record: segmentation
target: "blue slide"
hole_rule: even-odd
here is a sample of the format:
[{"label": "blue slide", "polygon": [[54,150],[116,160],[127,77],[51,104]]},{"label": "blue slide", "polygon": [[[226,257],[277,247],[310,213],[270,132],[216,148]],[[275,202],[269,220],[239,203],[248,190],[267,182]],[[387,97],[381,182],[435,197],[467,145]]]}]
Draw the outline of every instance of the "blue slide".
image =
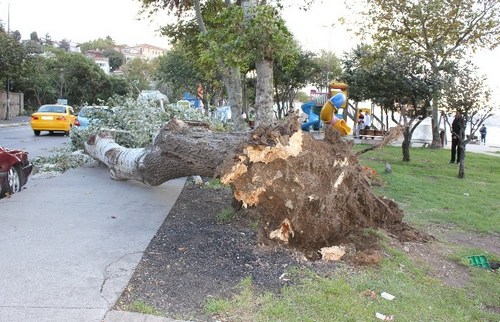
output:
[{"label": "blue slide", "polygon": [[303,131],[310,131],[310,127],[312,126],[314,131],[318,131],[320,129],[321,123],[320,118],[319,120],[319,115],[313,113],[313,107],[315,106],[315,102],[314,101],[310,101],[301,105],[301,107],[302,111],[308,115],[308,122],[304,123],[300,126]]}]

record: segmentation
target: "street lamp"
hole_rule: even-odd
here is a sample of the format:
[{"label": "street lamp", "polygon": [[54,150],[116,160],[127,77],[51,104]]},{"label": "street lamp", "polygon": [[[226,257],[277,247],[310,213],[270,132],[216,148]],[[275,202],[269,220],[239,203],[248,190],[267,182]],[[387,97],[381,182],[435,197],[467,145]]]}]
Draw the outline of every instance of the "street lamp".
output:
[{"label": "street lamp", "polygon": [[331,31],[334,26],[334,23],[327,25],[321,25],[321,27],[326,28],[328,28],[328,50],[326,54],[327,54],[327,59],[326,78],[326,88],[328,92],[329,90],[329,83],[330,85],[329,75],[331,60]]},{"label": "street lamp", "polygon": [[[6,115],[5,120],[9,120],[10,106],[10,99],[9,95],[10,89],[10,79],[8,74],[7,76],[7,83],[6,98],[7,102],[6,107]],[[10,36],[10,3],[8,3],[8,9],[7,28],[7,35]]]}]

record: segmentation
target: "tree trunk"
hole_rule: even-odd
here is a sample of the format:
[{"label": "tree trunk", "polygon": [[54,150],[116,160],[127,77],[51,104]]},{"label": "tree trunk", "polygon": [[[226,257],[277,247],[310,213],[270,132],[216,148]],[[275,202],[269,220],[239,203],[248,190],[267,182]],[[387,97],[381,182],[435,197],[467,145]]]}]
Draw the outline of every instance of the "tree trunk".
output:
[{"label": "tree trunk", "polygon": [[255,105],[256,117],[256,126],[263,124],[271,124],[274,115],[273,106],[274,101],[273,98],[273,60],[264,58],[256,60],[256,72],[257,76]]},{"label": "tree trunk", "polygon": [[[431,126],[432,132],[432,139],[431,148],[442,148],[439,130],[439,107],[440,95],[438,91],[434,91],[432,98]],[[433,72],[433,79],[436,84],[440,78],[440,74],[439,69],[434,63],[431,67]]]},{"label": "tree trunk", "polygon": [[405,127],[404,131],[403,132],[403,139],[402,146],[403,162],[410,162],[410,150],[411,136],[411,132],[409,128],[410,127]]},{"label": "tree trunk", "polygon": [[462,151],[460,155],[459,162],[459,167],[458,178],[462,179],[465,178],[465,169],[464,165],[465,155],[466,146],[467,145],[463,144],[463,140],[461,140],[460,144],[459,144]]},{"label": "tree trunk", "polygon": [[222,74],[223,81],[227,92],[228,97],[228,101],[231,108],[231,119],[234,125],[236,130],[239,131],[246,129],[246,126],[240,116],[243,110],[243,90],[242,85],[241,74],[237,67],[229,67],[225,66],[222,62],[220,62],[221,66],[224,70]]},{"label": "tree trunk", "polygon": [[[218,59],[218,64],[222,71],[222,77],[228,96],[228,102],[231,108],[231,119],[237,131],[241,131],[247,128],[240,116],[243,110],[243,95],[241,75],[239,68],[227,66],[222,59]],[[194,1],[195,15],[198,25],[201,34],[208,33],[202,16],[200,1],[196,0]],[[226,6],[228,6],[228,2],[226,2]]]},{"label": "tree trunk", "polygon": [[302,250],[309,258],[317,258],[319,248],[342,244],[363,235],[364,229],[380,227],[388,230],[403,240],[414,239],[417,234],[402,222],[403,213],[394,201],[374,195],[371,190],[369,178],[360,164],[352,148],[352,143],[342,140],[338,132],[329,126],[325,131],[325,140],[316,140],[310,133],[302,132],[296,116],[287,118],[284,124],[273,126],[260,126],[249,134],[235,133],[216,134],[204,127],[187,125],[181,121],[173,120],[164,126],[149,147],[142,149],[127,149],[117,145],[107,134],[100,134],[85,144],[85,152],[109,166],[112,179],[122,180],[131,179],[151,185],[157,185],[174,178],[193,175],[220,176],[222,182],[231,186],[236,199],[260,216],[262,238],[266,241],[276,240],[284,245]]}]

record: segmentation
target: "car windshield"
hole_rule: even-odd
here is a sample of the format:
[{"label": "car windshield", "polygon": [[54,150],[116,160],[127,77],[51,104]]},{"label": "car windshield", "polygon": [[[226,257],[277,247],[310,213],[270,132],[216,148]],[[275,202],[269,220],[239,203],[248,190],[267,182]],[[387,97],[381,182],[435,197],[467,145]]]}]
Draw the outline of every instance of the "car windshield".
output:
[{"label": "car windshield", "polygon": [[66,109],[64,106],[50,105],[44,105],[39,108],[38,112],[43,112],[60,113],[66,113]]}]

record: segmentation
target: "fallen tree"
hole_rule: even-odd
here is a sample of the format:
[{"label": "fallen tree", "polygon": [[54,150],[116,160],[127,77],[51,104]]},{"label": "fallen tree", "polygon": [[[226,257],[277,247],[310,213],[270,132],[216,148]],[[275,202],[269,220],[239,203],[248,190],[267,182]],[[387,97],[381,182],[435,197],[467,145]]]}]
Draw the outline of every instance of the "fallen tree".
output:
[{"label": "fallen tree", "polygon": [[324,247],[345,243],[368,228],[382,228],[402,240],[421,239],[421,235],[402,222],[403,212],[394,201],[376,196],[371,190],[370,179],[360,165],[352,148],[353,143],[343,140],[335,129],[326,127],[324,140],[317,140],[310,133],[302,132],[296,118],[289,118],[285,123],[273,126],[261,126],[249,133],[214,133],[201,123],[189,124],[173,119],[161,129],[150,146],[142,149],[127,149],[115,143],[110,133],[103,132],[89,140],[85,145],[85,151],[108,166],[112,178],[118,180],[135,180],[150,185],[157,185],[174,178],[195,175],[220,177],[222,182],[231,186],[235,199],[241,202],[244,207],[251,207],[259,214],[263,236],[311,254]]}]

